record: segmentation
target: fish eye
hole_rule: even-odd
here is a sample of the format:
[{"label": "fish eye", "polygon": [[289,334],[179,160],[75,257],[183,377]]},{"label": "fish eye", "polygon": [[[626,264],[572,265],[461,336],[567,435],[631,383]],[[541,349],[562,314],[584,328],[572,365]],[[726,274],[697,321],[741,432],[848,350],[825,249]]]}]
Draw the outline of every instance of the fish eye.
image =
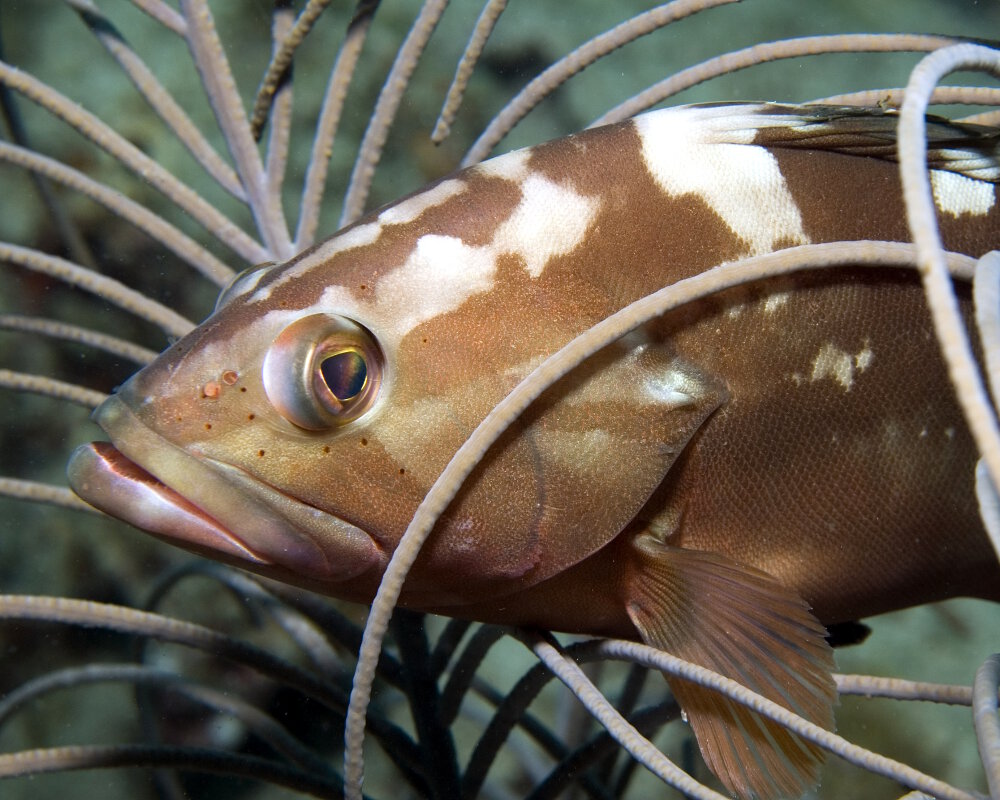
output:
[{"label": "fish eye", "polygon": [[214,310],[216,312],[235,298],[244,294],[254,288],[266,270],[275,265],[274,261],[257,264],[237,272],[219,294]]},{"label": "fish eye", "polygon": [[325,430],[337,427],[359,418],[373,407],[382,382],[385,365],[384,356],[373,335],[366,329],[348,318],[330,314],[314,314],[299,319],[287,326],[274,340],[265,355],[262,372],[265,393],[277,412],[294,425],[309,430]]}]

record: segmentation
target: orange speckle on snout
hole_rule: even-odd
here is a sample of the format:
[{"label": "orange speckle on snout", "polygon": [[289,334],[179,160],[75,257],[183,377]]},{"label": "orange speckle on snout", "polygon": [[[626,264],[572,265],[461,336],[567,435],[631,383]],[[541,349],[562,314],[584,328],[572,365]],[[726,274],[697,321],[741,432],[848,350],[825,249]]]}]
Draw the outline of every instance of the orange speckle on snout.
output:
[{"label": "orange speckle on snout", "polygon": [[217,381],[208,381],[203,388],[203,396],[208,399],[215,399],[220,395],[221,387]]}]

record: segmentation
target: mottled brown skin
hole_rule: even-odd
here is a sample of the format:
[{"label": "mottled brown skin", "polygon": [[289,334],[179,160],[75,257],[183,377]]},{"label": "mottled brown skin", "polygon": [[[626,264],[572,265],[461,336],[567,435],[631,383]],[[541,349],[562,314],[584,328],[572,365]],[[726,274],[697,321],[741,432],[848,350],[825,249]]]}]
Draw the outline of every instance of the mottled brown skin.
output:
[{"label": "mottled brown skin", "polygon": [[[683,525],[672,534],[681,546],[719,552],[772,574],[806,598],[823,622],[834,623],[958,594],[1000,599],[1000,578],[978,519],[970,477],[975,454],[943,369],[918,282],[911,274],[880,270],[825,273],[795,278],[788,302],[769,315],[754,301],[768,286],[739,289],[674,313],[650,328],[687,360],[723,380],[730,397],[701,430],[643,512],[649,518],[668,510],[683,514]],[[583,247],[550,260],[540,278],[528,278],[516,256],[501,257],[495,289],[421,325],[401,341],[397,359],[412,367],[393,391],[409,397],[460,392],[486,374],[497,379],[451,404],[460,425],[441,432],[417,462],[399,463],[379,445],[378,419],[339,434],[336,490],[309,489],[302,476],[329,472],[326,437],[301,433],[296,476],[285,492],[316,492],[309,502],[362,525],[389,551],[434,479],[474,425],[522,376],[499,377],[512,365],[551,352],[586,327],[642,295],[745,253],[745,246],[698,196],[667,197],[635,157],[639,144],[635,130],[626,125],[577,135],[533,148],[528,168],[605,200]],[[608,544],[579,565],[524,593],[537,579],[531,568],[512,582],[518,529],[531,529],[533,476],[518,473],[508,502],[480,496],[478,563],[496,564],[502,586],[476,583],[472,590],[460,556],[449,553],[448,524],[466,513],[460,500],[447,512],[409,580],[401,602],[489,620],[634,637],[635,630],[620,604],[621,543],[604,534],[594,545]],[[896,165],[882,160],[790,149],[775,151],[812,240],[907,239]],[[247,444],[227,452],[228,461],[253,473],[274,451],[262,412],[267,399],[250,383],[247,393],[209,401],[200,396],[201,379],[195,375],[190,389],[160,397],[151,425],[172,441],[219,440],[236,421]],[[471,191],[381,234],[377,264],[403,261],[417,235],[430,229],[472,244],[487,244],[520,199],[516,184],[494,177],[467,175]],[[339,254],[328,264],[276,289],[268,307],[298,307],[316,301],[333,276],[362,300],[376,288],[368,247]],[[166,379],[177,387],[186,354],[241,329],[261,308],[228,306],[134,380],[132,394],[161,393]],[[855,354],[868,342],[874,362],[848,392],[830,378],[797,386],[790,376],[803,372],[826,341]],[[944,246],[978,256],[1000,241],[1000,209],[982,217],[942,218]],[[362,600],[373,596],[380,569],[335,588],[339,595]],[[260,571],[325,591],[328,586],[277,567]],[[728,318],[727,309],[749,299],[740,317]]]},{"label": "mottled brown skin", "polygon": [[[741,680],[824,726],[832,726],[832,658],[809,608],[827,625],[960,594],[1000,600],[1000,572],[979,520],[971,482],[976,455],[947,380],[917,278],[900,270],[845,268],[745,286],[679,308],[597,355],[550,388],[491,448],[435,527],[402,588],[401,604],[478,620],[641,639]],[[458,174],[463,190],[449,195],[447,181],[411,198],[442,197],[395,223],[377,226],[376,215],[269,273],[134,378],[97,415],[116,446],[240,541],[236,548],[213,531],[186,538],[185,547],[344,599],[371,601],[390,555],[432,483],[479,422],[539,362],[590,326],[643,295],[753,251],[703,193],[665,191],[644,152],[641,126],[627,123],[532,147],[525,159]],[[369,329],[384,351],[386,385],[371,412],[341,427],[304,431],[273,407],[260,378],[268,347],[291,321],[318,311],[343,316]],[[907,240],[895,163],[809,148],[782,128],[763,129],[757,141],[770,144],[802,225],[771,246],[859,239]],[[743,798],[799,795],[814,779],[820,755],[735,706],[674,681],[709,764]],[[172,515],[151,524],[135,512],[131,482],[103,477],[98,462],[129,476],[142,475],[108,446],[74,457],[70,481],[84,497],[170,540]],[[538,266],[521,244],[552,245],[533,234],[531,214],[511,236],[506,227],[531,195],[531,181],[547,183],[541,217],[573,208],[560,226],[588,217],[578,239],[556,229],[567,241]],[[945,246],[976,257],[1000,244],[1000,208],[940,219]],[[846,121],[845,143],[875,132],[891,142],[892,120],[874,111]],[[751,186],[748,216],[755,219],[754,186],[766,169],[732,177]],[[206,476],[211,492],[189,476],[214,460],[225,467]],[[747,748],[762,752],[763,768],[747,765]],[[661,383],[685,386],[681,403]],[[425,277],[421,246],[435,266]],[[106,502],[122,486],[128,499]]]},{"label": "mottled brown skin", "polygon": [[[971,479],[975,451],[946,375],[918,278],[907,270],[840,270],[785,279],[791,298],[770,315],[751,301],[735,322],[726,310],[766,292],[765,286],[733,290],[674,313],[654,327],[688,360],[725,379],[730,398],[700,430],[644,510],[646,518],[669,512],[684,515],[672,541],[683,547],[721,553],[771,574],[806,598],[821,621],[833,624],[957,595],[1000,600],[1000,571],[980,522]],[[667,219],[676,224],[668,247],[672,282],[740,254],[729,230],[706,230],[696,198],[666,199],[642,172],[624,172],[626,164],[591,161],[573,183],[584,193],[619,185],[652,198],[639,215],[623,201],[606,210],[597,223],[605,238],[551,277],[569,295],[580,272],[600,283],[600,295],[620,297],[619,305],[660,288],[661,265],[636,266],[663,238],[655,221]],[[871,239],[908,240],[896,165],[868,158],[859,170],[854,157],[779,150],[777,154],[813,241]],[[474,618],[543,625],[558,617],[566,629],[629,636],[632,626],[607,578],[623,574],[622,536],[575,568],[499,605],[493,600],[462,611]],[[875,355],[871,370],[857,376],[849,392],[831,379],[796,386],[793,378],[828,340],[850,354],[868,345]],[[1000,209],[982,218],[941,218],[944,247],[978,256],[995,246],[1000,238]],[[571,171],[586,134],[538,149],[542,169]],[[627,128],[613,150],[628,153],[636,147]],[[958,287],[966,317],[972,315],[968,287]],[[596,265],[622,263],[621,274]],[[678,241],[677,231],[691,231],[690,240]]]}]

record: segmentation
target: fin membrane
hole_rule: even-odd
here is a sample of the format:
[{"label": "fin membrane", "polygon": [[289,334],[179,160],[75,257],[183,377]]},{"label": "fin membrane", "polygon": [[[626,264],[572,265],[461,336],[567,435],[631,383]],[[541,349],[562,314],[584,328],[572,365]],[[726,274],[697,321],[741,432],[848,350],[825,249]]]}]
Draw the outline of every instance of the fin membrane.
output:
[{"label": "fin membrane", "polygon": [[[646,643],[723,674],[823,727],[832,729],[836,689],[832,678],[833,654],[824,639],[826,632],[800,597],[763,572],[742,566],[718,554],[675,548],[646,533],[638,536],[626,583],[629,615]],[[744,800],[770,800],[799,796],[817,783],[823,750],[716,692],[669,676],[670,687],[687,715],[706,763],[728,788]]]}]

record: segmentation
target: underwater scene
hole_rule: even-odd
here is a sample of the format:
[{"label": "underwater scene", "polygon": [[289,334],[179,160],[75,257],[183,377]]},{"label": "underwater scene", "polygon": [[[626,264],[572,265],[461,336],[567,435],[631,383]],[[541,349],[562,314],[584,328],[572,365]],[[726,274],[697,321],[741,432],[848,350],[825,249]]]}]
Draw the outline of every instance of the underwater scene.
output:
[{"label": "underwater scene", "polygon": [[[988,464],[1000,462],[995,410],[983,383],[940,359],[934,325],[948,313],[972,341],[954,357],[995,376],[1000,292],[991,289],[1000,224],[993,200],[1000,173],[999,5],[968,0],[745,0],[462,2],[399,0],[3,0],[0,8],[0,798],[682,798],[1000,798],[1000,658],[1000,511]],[[854,297],[801,273],[870,262],[905,289],[923,328],[894,328],[895,294],[863,299],[872,328],[763,390],[781,407],[804,382],[835,396],[797,427],[755,484],[715,466],[789,432],[755,422],[737,388],[767,373],[772,351],[817,348],[823,320],[852,319]],[[936,202],[953,282],[917,249],[849,248],[857,240],[911,241],[900,183],[902,90],[926,55],[960,44],[971,48],[936,90],[926,131],[931,222]],[[835,446],[846,407],[861,428],[901,437],[886,409],[926,407],[943,428],[915,424],[920,447],[884,461]],[[754,204],[774,188],[717,148],[778,154],[806,222],[789,232],[786,207]],[[675,168],[696,211],[666,212],[630,172],[634,160],[646,184],[666,194]],[[664,281],[645,245],[690,239],[691,255]],[[698,361],[709,324],[681,304],[737,326],[716,361]],[[583,276],[560,293],[532,289],[592,244]],[[732,506],[691,521],[730,481],[743,493]],[[864,400],[865,379],[900,367],[878,403]],[[708,104],[652,123],[623,122],[645,110]],[[803,299],[795,330],[751,321],[794,308]],[[651,129],[678,148],[658,173]],[[687,661],[733,678],[703,689]],[[743,710],[743,682],[778,709]],[[634,315],[602,334],[596,324],[634,303]],[[319,326],[323,344],[307,349],[289,339]],[[454,276],[434,273],[435,258],[456,253]],[[389,557],[414,530],[410,563]],[[533,149],[455,176],[455,171],[523,148]],[[481,448],[450,461],[475,429]],[[746,519],[731,549],[713,542]],[[646,298],[673,281],[691,293]],[[989,410],[972,435],[961,415]],[[766,260],[787,247],[802,264]],[[649,371],[656,402],[636,388]],[[828,531],[806,523],[833,510]],[[940,299],[930,323],[923,292]],[[224,351],[226,370],[201,366]]]}]

